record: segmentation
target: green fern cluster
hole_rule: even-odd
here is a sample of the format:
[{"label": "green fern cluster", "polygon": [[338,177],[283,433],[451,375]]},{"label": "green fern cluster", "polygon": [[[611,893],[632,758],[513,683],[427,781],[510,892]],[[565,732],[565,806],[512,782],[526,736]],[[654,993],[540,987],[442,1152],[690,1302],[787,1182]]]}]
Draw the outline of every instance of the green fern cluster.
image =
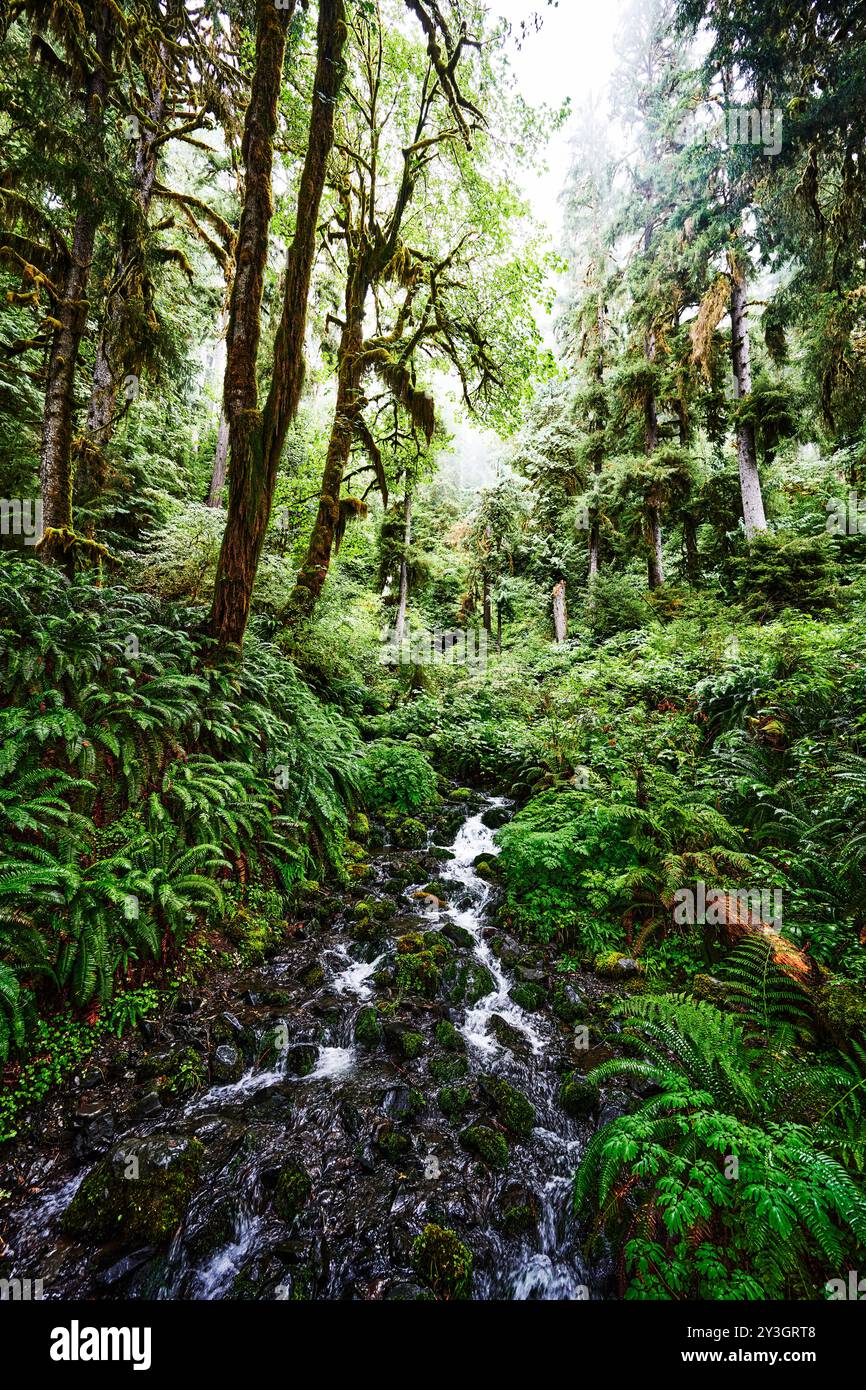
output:
[{"label": "green fern cluster", "polygon": [[85,577],[70,584],[42,565],[0,556],[0,899],[0,1057],[21,1039],[24,985],[63,992],[77,1005],[109,1000],[116,984],[141,960],[158,958],[181,941],[206,914],[222,912],[221,882],[235,874],[244,883],[256,876],[287,890],[304,877],[313,859],[338,863],[358,779],[360,745],[353,726],[317,700],[275,648],[251,635],[242,668],[219,663],[195,610],[170,607],[123,589],[101,590]]},{"label": "green fern cluster", "polygon": [[[859,1099],[866,1069],[857,1081],[843,1063],[806,1062],[785,1051],[773,1036],[756,1038],[748,1020],[683,994],[635,997],[616,1006],[636,1055],[606,1062],[587,1077],[595,1085],[628,1085],[643,1097],[634,1110],[603,1127],[589,1143],[575,1179],[575,1212],[594,1209],[596,1225],[621,1251],[629,1298],[817,1298],[824,1279],[844,1266],[866,1242],[866,1198],[854,1170],[862,1166],[862,1145],[854,1144],[846,1118],[859,1118]],[[768,992],[742,985],[742,997],[760,1001]]]}]

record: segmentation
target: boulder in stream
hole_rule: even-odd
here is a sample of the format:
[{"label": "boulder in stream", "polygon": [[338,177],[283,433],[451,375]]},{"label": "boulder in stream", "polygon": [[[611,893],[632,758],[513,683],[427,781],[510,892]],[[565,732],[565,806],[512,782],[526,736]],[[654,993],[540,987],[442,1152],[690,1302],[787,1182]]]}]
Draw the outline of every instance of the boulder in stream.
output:
[{"label": "boulder in stream", "polygon": [[168,1241],[182,1220],[197,1183],[204,1153],[203,1145],[197,1139],[181,1135],[155,1134],[143,1137],[128,1136],[87,1174],[64,1215],[63,1228],[68,1235],[100,1240],[116,1239],[126,1244],[139,1243],[159,1245]]}]

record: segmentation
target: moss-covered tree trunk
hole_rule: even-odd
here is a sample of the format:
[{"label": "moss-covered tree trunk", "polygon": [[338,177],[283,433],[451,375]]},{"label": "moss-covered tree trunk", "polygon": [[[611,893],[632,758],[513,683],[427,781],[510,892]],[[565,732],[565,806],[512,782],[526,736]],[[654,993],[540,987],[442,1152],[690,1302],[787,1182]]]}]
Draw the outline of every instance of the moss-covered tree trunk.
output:
[{"label": "moss-covered tree trunk", "polygon": [[248,620],[253,586],[270,514],[278,465],[288,428],[297,411],[304,377],[303,347],[309,291],[316,246],[316,230],[328,159],[333,145],[334,113],[342,75],[343,53],[347,35],[343,0],[321,0],[319,7],[316,68],[308,143],[299,187],[295,233],[288,257],[280,322],[275,340],[273,373],[264,411],[258,412],[256,369],[261,323],[261,303],[271,212],[271,178],[277,102],[284,55],[286,11],[278,12],[264,0],[258,20],[256,73],[245,123],[243,149],[247,180],[237,251],[237,267],[230,304],[224,401],[229,425],[230,455],[227,518],[217,571],[211,619],[212,629],[222,645],[241,644]]},{"label": "moss-covered tree trunk", "polygon": [[[653,488],[646,498],[644,512],[644,531],[647,550],[648,584],[649,590],[655,590],[665,583],[662,549],[661,502]],[[645,403],[645,452],[650,457],[658,447],[659,433],[655,393],[651,385],[647,392]],[[647,362],[652,363],[655,357],[655,346],[651,336],[648,336],[646,350]]]},{"label": "moss-covered tree trunk", "polygon": [[340,497],[344,475],[351,454],[362,397],[361,391],[363,372],[360,357],[363,346],[363,317],[366,298],[365,287],[354,277],[347,298],[347,318],[342,332],[338,356],[337,401],[321,484],[318,509],[303,564],[297,578],[292,603],[295,612],[302,615],[311,613],[322,591],[328,573],[339,521]]},{"label": "moss-covered tree trunk", "polygon": [[397,613],[395,625],[395,645],[399,648],[403,640],[406,624],[409,595],[409,563],[408,559],[412,538],[412,496],[407,488],[404,500],[404,526],[403,549],[400,566],[399,593]]},{"label": "moss-covered tree trunk", "polygon": [[[40,482],[42,509],[42,531],[39,550],[43,558],[71,557],[69,546],[73,525],[72,492],[72,451],[75,379],[79,352],[87,321],[89,284],[100,211],[94,190],[88,181],[82,184],[61,296],[54,310],[55,325],[48,358],[40,456]],[[95,38],[96,66],[88,76],[85,93],[85,123],[94,151],[101,139],[113,39],[111,20],[107,7],[100,7]]]}]

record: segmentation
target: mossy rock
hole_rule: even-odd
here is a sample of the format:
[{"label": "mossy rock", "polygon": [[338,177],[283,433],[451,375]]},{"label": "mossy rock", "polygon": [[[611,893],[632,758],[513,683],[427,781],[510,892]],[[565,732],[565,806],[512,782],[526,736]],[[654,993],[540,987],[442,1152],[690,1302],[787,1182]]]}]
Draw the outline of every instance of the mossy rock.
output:
[{"label": "mossy rock", "polygon": [[449,1083],[460,1079],[468,1074],[469,1066],[466,1056],[461,1053],[453,1053],[443,1057],[435,1057],[430,1060],[429,1069],[431,1078],[439,1084]]},{"label": "mossy rock", "polygon": [[499,1044],[519,1057],[528,1057],[531,1047],[528,1037],[501,1015],[493,1014],[489,1020],[487,1030],[496,1040]]},{"label": "mossy rock", "polygon": [[389,1161],[398,1165],[411,1149],[411,1140],[405,1133],[394,1128],[384,1128],[377,1137],[376,1145]]},{"label": "mossy rock", "polygon": [[563,1079],[560,1088],[560,1103],[565,1112],[576,1118],[583,1118],[596,1112],[599,1104],[599,1089],[577,1072],[572,1072]]},{"label": "mossy rock", "polygon": [[471,1292],[473,1261],[472,1253],[453,1230],[429,1223],[413,1242],[411,1254],[412,1266],[416,1274],[441,1301],[467,1300]]},{"label": "mossy rock", "polygon": [[379,944],[387,934],[387,924],[370,916],[360,916],[350,926],[349,931],[354,940],[364,944]]},{"label": "mossy rock", "polygon": [[569,1026],[586,1020],[589,1011],[585,1002],[578,997],[570,985],[560,984],[555,987],[551,1001],[551,1009],[555,1016],[562,1022]]},{"label": "mossy rock", "polygon": [[500,874],[495,862],[487,858],[482,858],[474,865],[476,874],[482,880],[491,884],[495,884],[499,882]]},{"label": "mossy rock", "polygon": [[470,1126],[460,1134],[461,1144],[469,1151],[475,1154],[491,1169],[503,1169],[507,1167],[509,1159],[509,1147],[504,1135],[490,1127],[478,1124]]},{"label": "mossy rock", "polygon": [[729,986],[723,981],[705,973],[696,973],[692,979],[691,984],[692,993],[696,998],[722,1005],[730,996]]},{"label": "mossy rock", "polygon": [[426,1046],[426,1042],[423,1034],[408,1029],[400,1034],[400,1044],[404,1057],[408,1060],[413,1060],[421,1054]]},{"label": "mossy rock", "polygon": [[464,958],[450,961],[443,971],[443,980],[446,1000],[452,1005],[468,1004],[472,1006],[495,990],[495,980],[489,969],[480,962],[472,958]]},{"label": "mossy rock", "polygon": [[605,978],[624,980],[632,979],[645,973],[643,963],[631,957],[615,951],[610,951],[600,954],[595,958],[593,968],[595,973]]},{"label": "mossy rock", "polygon": [[492,807],[483,813],[481,818],[483,823],[487,828],[494,829],[498,829],[508,823],[511,818],[511,812],[504,807]]},{"label": "mossy rock", "polygon": [[142,1137],[128,1136],[87,1174],[63,1216],[62,1225],[66,1234],[91,1240],[118,1240],[125,1244],[138,1243],[160,1245],[170,1240],[183,1218],[198,1181],[204,1156],[204,1146],[195,1138],[161,1134]]},{"label": "mossy rock", "polygon": [[276,1183],[273,1202],[275,1210],[284,1221],[289,1222],[294,1220],[308,1201],[312,1192],[312,1180],[306,1169],[299,1162],[289,1161],[281,1168]]},{"label": "mossy rock", "polygon": [[535,1228],[537,1221],[536,1215],[531,1205],[526,1202],[508,1207],[503,1211],[501,1222],[504,1232],[510,1236],[517,1236],[529,1234]]},{"label": "mossy rock", "polygon": [[437,1100],[442,1113],[451,1118],[460,1117],[470,1106],[472,1102],[472,1090],[467,1084],[442,1086],[437,1095]]},{"label": "mossy rock", "polygon": [[383,1039],[383,1032],[381,1020],[375,1007],[368,1006],[360,1010],[355,1023],[354,1034],[354,1041],[363,1047],[373,1049],[379,1046]]},{"label": "mossy rock", "polygon": [[522,1138],[527,1138],[536,1124],[537,1117],[535,1108],[524,1094],[504,1079],[490,1075],[480,1077],[480,1083],[484,1091],[495,1104],[500,1122],[515,1135]]},{"label": "mossy rock", "polygon": [[819,1017],[829,1035],[841,1046],[847,1045],[852,1037],[866,1039],[866,999],[861,986],[855,986],[841,980],[831,979],[818,990],[816,997],[816,1005]]},{"label": "mossy rock", "polygon": [[351,879],[360,882],[371,878],[374,872],[371,866],[366,863],[351,863],[346,870]]},{"label": "mossy rock", "polygon": [[528,1012],[536,1012],[546,1001],[546,992],[542,985],[534,982],[521,981],[512,986],[509,990],[509,997],[521,1008]]},{"label": "mossy rock", "polygon": [[466,1042],[462,1035],[452,1023],[446,1019],[442,1019],[436,1026],[435,1033],[436,1041],[447,1050],[455,1052],[466,1052]]},{"label": "mossy rock", "polygon": [[399,848],[413,849],[424,848],[427,838],[427,830],[422,822],[412,817],[406,817],[394,829],[394,839]]},{"label": "mossy rock", "polygon": [[441,931],[446,938],[456,946],[463,949],[472,950],[476,944],[475,939],[467,929],[452,921],[448,921],[443,924]]},{"label": "mossy rock", "polygon": [[361,842],[365,842],[369,839],[370,833],[370,822],[367,815],[360,812],[355,812],[351,819],[351,829],[355,840]]},{"label": "mossy rock", "polygon": [[473,802],[481,799],[479,793],[470,788],[464,787],[450,790],[447,794],[448,798],[453,801],[466,802]]},{"label": "mossy rock", "polygon": [[396,969],[397,986],[406,994],[417,994],[429,999],[435,998],[439,991],[441,978],[436,953],[424,950],[413,954],[398,955]]}]

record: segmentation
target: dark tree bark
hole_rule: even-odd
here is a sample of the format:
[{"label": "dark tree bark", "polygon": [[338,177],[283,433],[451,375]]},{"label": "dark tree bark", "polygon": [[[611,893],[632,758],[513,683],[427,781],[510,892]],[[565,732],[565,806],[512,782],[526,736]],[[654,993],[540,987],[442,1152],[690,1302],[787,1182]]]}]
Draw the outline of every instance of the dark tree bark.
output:
[{"label": "dark tree bark", "polygon": [[[48,358],[40,456],[40,482],[42,509],[41,555],[47,559],[60,555],[72,564],[72,443],[74,408],[74,388],[77,362],[88,313],[88,292],[95,241],[100,219],[99,205],[93,189],[87,181],[82,186],[70,249],[70,260],[63,279],[62,295],[54,310],[55,326]],[[85,82],[86,127],[95,147],[99,140],[103,123],[113,40],[113,30],[109,10],[103,6],[98,10],[95,46],[98,63]]]},{"label": "dark tree bark", "polygon": [[408,554],[412,538],[412,499],[411,494],[407,489],[404,501],[404,532],[403,553],[400,566],[399,591],[398,605],[395,626],[395,642],[398,648],[402,642],[405,630],[408,607],[409,591],[409,571]]},{"label": "dark tree bark", "polygon": [[310,283],[315,255],[315,234],[329,155],[333,146],[334,112],[342,74],[342,57],[347,35],[343,0],[321,0],[318,19],[316,68],[308,144],[299,187],[295,233],[288,257],[281,317],[275,341],[272,380],[263,412],[258,411],[256,370],[261,323],[261,305],[271,211],[271,176],[279,91],[285,44],[285,23],[292,10],[279,12],[263,0],[258,21],[256,72],[246,117],[243,150],[247,179],[237,252],[237,269],[231,295],[224,402],[229,427],[230,457],[227,521],[217,568],[211,626],[221,645],[241,645],[248,620],[253,586],[270,515],[278,465],[289,426],[297,411],[304,378],[303,347]]},{"label": "dark tree bark", "polygon": [[363,319],[368,289],[368,283],[356,272],[349,279],[346,300],[346,317],[338,352],[339,363],[336,406],[321,485],[318,509],[302,567],[298,575],[292,601],[296,612],[303,615],[311,613],[323,589],[328,573],[339,520],[340,496],[343,480],[355,437],[357,417],[363,403],[362,382]]}]

